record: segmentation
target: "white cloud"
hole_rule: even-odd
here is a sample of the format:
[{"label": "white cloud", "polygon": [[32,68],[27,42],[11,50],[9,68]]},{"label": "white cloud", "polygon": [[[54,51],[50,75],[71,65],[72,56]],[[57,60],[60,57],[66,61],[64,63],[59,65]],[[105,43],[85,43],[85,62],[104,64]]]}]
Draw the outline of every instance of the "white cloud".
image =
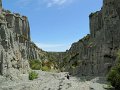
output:
[{"label": "white cloud", "polygon": [[65,51],[70,48],[70,45],[64,44],[52,44],[38,43],[34,43],[40,48],[41,48],[46,51],[57,51],[55,52],[60,51]]},{"label": "white cloud", "polygon": [[25,7],[29,5],[32,5],[33,3],[37,5],[36,7],[38,7],[38,4],[40,8],[41,3],[44,5],[48,7],[59,6],[59,7],[67,5],[72,3],[74,1],[72,0],[34,0],[36,1],[32,0],[19,0],[17,1],[17,5],[19,5],[21,7]]},{"label": "white cloud", "polygon": [[47,5],[47,7],[58,6],[62,6],[68,4],[69,4],[74,0],[44,0],[44,1]]}]

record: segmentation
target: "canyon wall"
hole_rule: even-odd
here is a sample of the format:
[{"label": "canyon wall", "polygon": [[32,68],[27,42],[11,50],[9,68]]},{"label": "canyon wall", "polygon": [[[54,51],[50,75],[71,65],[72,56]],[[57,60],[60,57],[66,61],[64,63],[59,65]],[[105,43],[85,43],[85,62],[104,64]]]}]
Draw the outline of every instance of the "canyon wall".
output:
[{"label": "canyon wall", "polygon": [[[31,41],[30,34],[30,29],[28,20],[26,16],[20,16],[20,14],[16,13],[12,13],[8,10],[6,10],[2,9],[2,11],[0,15],[0,74],[4,76],[12,78],[13,77],[19,77],[20,74],[24,74],[29,72],[30,69],[29,66],[28,60],[45,60],[47,59],[46,54],[46,52],[45,52],[40,49]],[[1,6],[2,8],[2,5]]]},{"label": "canyon wall", "polygon": [[[19,77],[20,74],[24,74],[29,72],[29,70],[30,70],[28,61],[31,60],[49,61],[54,62],[54,66],[58,69],[62,71],[67,71],[71,73],[72,75],[87,76],[85,75],[94,76],[102,76],[107,74],[110,69],[114,64],[116,60],[116,54],[118,51],[120,47],[120,1],[118,0],[104,0],[103,2],[103,6],[100,11],[98,11],[89,15],[90,21],[90,34],[79,40],[79,41],[72,44],[70,49],[65,52],[46,52],[40,49],[31,41],[30,34],[30,29],[28,20],[26,16],[21,16],[20,14],[16,13],[12,13],[8,10],[6,10],[2,9],[2,11],[0,15],[0,74],[7,77]],[[2,7],[1,0],[0,1],[0,7]]]},{"label": "canyon wall", "polygon": [[89,17],[90,19],[90,34],[89,34],[82,39],[77,42],[72,44],[71,48],[67,51],[65,57],[63,55],[63,59],[61,64],[63,68],[64,71],[68,71],[72,74],[77,75],[94,75],[99,76],[106,75],[110,69],[114,64],[116,60],[116,54],[120,47],[120,9],[120,1],[118,0],[104,0],[103,2],[103,6],[100,11],[94,12],[96,13],[91,13]]}]

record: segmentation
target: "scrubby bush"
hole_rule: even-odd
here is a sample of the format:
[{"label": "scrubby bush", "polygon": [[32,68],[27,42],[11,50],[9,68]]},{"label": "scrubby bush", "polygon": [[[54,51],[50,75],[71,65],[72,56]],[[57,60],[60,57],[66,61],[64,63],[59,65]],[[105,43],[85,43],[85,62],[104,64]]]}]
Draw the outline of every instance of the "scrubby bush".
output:
[{"label": "scrubby bush", "polygon": [[116,90],[120,90],[120,64],[119,64],[115,66],[114,66],[109,73],[108,76],[107,80],[111,83],[112,86],[116,88]]},{"label": "scrubby bush", "polygon": [[43,66],[42,69],[44,71],[50,71],[51,69],[51,68],[47,66]]},{"label": "scrubby bush", "polygon": [[29,74],[29,80],[33,80],[38,78],[38,73],[34,72],[36,71],[31,71]]},{"label": "scrubby bush", "polygon": [[108,74],[107,79],[111,84],[114,88],[115,86],[115,90],[120,90],[120,50],[117,54],[117,60],[118,58],[117,64],[113,67],[111,69],[109,73]]},{"label": "scrubby bush", "polygon": [[52,63],[50,62],[41,62],[38,60],[29,60],[30,68],[33,70],[37,70],[50,71],[51,69]]},{"label": "scrubby bush", "polygon": [[10,10],[6,10],[6,13],[11,13],[11,11]]},{"label": "scrubby bush", "polygon": [[38,60],[29,60],[30,68],[34,70],[40,70],[42,66],[42,63]]}]

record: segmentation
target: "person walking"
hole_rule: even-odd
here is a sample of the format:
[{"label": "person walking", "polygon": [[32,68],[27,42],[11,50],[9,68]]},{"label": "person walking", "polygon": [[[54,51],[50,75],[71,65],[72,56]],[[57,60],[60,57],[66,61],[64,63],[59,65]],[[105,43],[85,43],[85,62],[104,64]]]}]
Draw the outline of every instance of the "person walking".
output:
[{"label": "person walking", "polygon": [[69,81],[70,77],[69,73],[67,73],[66,77]]}]

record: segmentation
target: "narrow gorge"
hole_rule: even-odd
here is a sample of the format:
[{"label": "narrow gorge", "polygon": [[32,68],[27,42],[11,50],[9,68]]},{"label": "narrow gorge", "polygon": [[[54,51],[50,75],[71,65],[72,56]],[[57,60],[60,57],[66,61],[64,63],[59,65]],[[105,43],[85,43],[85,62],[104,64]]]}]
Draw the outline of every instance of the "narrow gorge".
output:
[{"label": "narrow gorge", "polygon": [[[16,84],[10,86],[10,88],[5,86],[6,83],[6,85],[8,84],[5,79],[0,79],[1,81],[0,90],[106,90],[104,89],[82,89],[82,87],[78,87],[82,84],[78,80],[72,77],[72,79],[76,80],[77,83],[72,82],[74,88],[76,83],[77,85],[78,88],[74,89],[71,85],[71,83],[67,83],[67,81],[64,82],[64,78],[60,75],[65,75],[64,71],[65,72],[69,72],[72,76],[81,77],[85,76],[98,77],[105,77],[110,70],[115,64],[117,60],[117,52],[119,51],[120,47],[120,1],[118,0],[103,0],[103,6],[100,11],[98,11],[89,15],[90,23],[90,34],[87,35],[83,38],[76,42],[71,45],[70,49],[65,52],[47,52],[37,47],[34,42],[31,41],[30,32],[30,28],[28,19],[26,16],[22,16],[18,13],[12,13],[11,11],[3,9],[2,6],[2,0],[0,0],[0,76],[3,78],[8,78],[13,81],[11,82]],[[32,60],[37,60],[45,64],[49,64],[50,69],[53,69],[55,73],[51,72],[41,72],[35,71],[41,74],[38,75],[41,75],[38,81],[34,81],[35,85],[35,87],[33,83],[29,82],[17,85],[15,80],[27,80],[27,76],[29,73],[31,69],[30,68],[29,61]],[[51,86],[46,87],[48,80],[51,85]],[[55,82],[54,82],[49,78],[54,78]],[[2,82],[5,80],[5,83],[2,87]],[[45,82],[39,81],[43,79],[44,78]],[[41,84],[43,84],[43,89],[39,89],[42,88]],[[59,85],[55,86],[55,83],[59,84]],[[62,86],[64,87],[60,89],[60,85]],[[60,80],[56,79],[57,77],[61,79]],[[24,84],[28,85],[24,87]],[[64,83],[63,85],[59,82]],[[33,87],[30,86],[33,85]],[[51,87],[52,89],[49,88]]]}]

